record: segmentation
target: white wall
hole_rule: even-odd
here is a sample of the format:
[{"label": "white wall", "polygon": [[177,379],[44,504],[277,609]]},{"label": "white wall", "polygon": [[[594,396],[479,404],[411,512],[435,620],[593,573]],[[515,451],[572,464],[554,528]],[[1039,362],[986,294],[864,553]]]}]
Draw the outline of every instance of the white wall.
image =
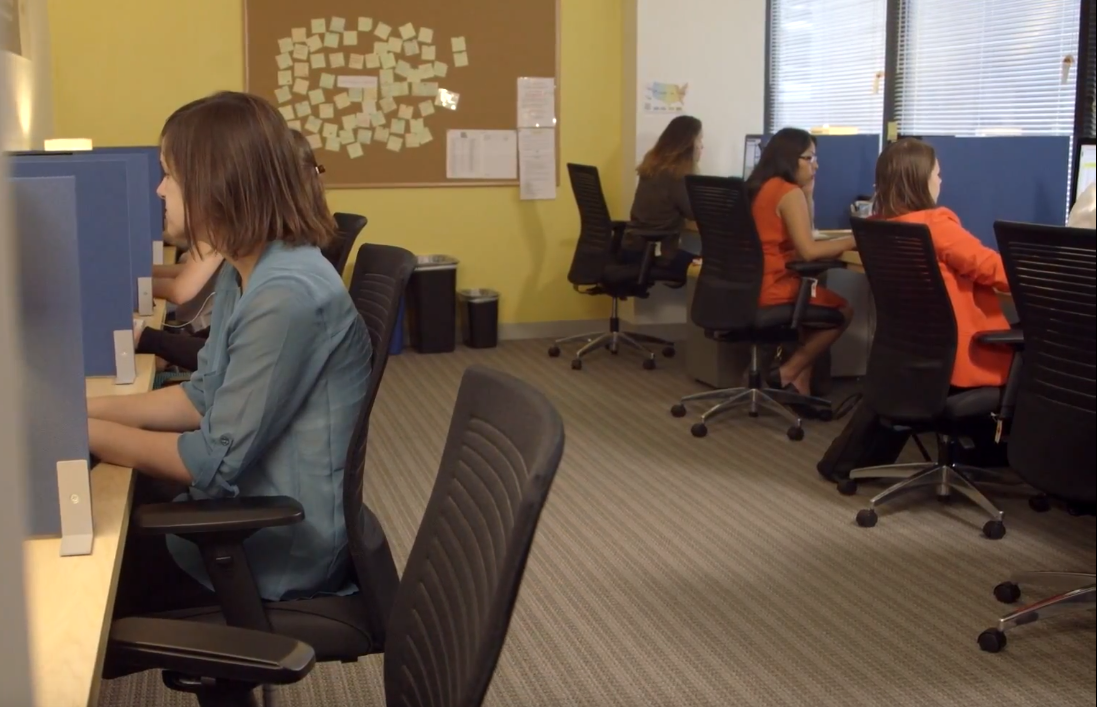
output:
[{"label": "white wall", "polygon": [[0,74],[5,78],[4,87],[0,93],[0,150],[41,149],[43,140],[53,136],[52,73],[47,0],[21,0],[22,42],[22,57],[0,49]]}]

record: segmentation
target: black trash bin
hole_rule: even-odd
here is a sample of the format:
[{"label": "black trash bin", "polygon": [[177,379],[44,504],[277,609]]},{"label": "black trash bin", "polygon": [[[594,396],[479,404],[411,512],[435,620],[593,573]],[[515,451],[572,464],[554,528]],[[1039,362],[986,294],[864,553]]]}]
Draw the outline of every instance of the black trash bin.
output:
[{"label": "black trash bin", "polygon": [[417,257],[417,265],[410,279],[406,294],[406,312],[410,345],[421,353],[445,353],[454,351],[456,342],[456,274],[458,259],[444,255],[426,255]]},{"label": "black trash bin", "polygon": [[496,347],[498,340],[498,307],[499,293],[489,289],[466,289],[458,291],[458,299],[460,307],[460,316],[464,343],[467,347],[480,349]]}]

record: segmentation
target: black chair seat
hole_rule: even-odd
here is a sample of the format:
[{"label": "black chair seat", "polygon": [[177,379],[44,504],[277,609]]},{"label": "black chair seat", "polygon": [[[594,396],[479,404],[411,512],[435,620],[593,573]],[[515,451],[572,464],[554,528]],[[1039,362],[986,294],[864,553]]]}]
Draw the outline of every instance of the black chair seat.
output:
[{"label": "black chair seat", "polygon": [[966,390],[949,396],[940,417],[947,420],[960,420],[987,416],[997,412],[1000,407],[1003,389],[996,387],[983,387]]},{"label": "black chair seat", "polygon": [[650,267],[647,279],[648,284],[641,284],[641,264],[622,264],[616,263],[607,266],[603,272],[602,283],[606,290],[633,289],[638,293],[645,293],[650,290],[651,282],[683,283],[684,279],[681,274],[667,268],[654,264]]},{"label": "black chair seat", "polygon": [[[798,340],[800,331],[791,327],[794,308],[793,304],[758,307],[753,325],[749,328],[726,331],[706,330],[705,334],[709,338],[724,342],[750,341],[760,343],[783,343]],[[801,316],[800,325],[811,328],[836,328],[842,326],[844,320],[842,315],[837,309],[816,305],[807,305]]]}]

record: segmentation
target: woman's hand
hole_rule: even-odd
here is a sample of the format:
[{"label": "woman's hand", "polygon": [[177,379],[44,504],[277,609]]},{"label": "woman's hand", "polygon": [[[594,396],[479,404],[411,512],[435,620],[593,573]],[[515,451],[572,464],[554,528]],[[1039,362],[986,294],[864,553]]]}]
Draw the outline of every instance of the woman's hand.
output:
[{"label": "woman's hand", "polygon": [[813,177],[810,182],[800,187],[806,196],[810,199],[812,198],[815,185],[815,180]]}]

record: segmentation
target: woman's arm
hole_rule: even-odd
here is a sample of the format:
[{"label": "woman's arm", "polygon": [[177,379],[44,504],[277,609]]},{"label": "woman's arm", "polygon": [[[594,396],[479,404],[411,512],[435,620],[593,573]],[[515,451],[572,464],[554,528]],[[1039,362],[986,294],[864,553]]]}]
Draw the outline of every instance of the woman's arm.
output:
[{"label": "woman's arm", "polygon": [[1009,292],[1009,284],[1000,254],[984,245],[957,222],[949,220],[940,222],[931,226],[931,233],[935,248],[945,264],[958,275],[982,285],[991,287],[1004,292]]},{"label": "woman's arm", "polygon": [[778,205],[778,212],[784,223],[795,248],[800,258],[806,261],[825,260],[835,258],[855,247],[855,243],[852,238],[840,238],[818,241],[813,238],[811,213],[806,194],[799,188],[792,190],[781,199]]},{"label": "woman's arm", "polygon": [[180,386],[173,386],[137,395],[105,396],[88,398],[88,417],[108,421],[135,428],[161,431],[182,432],[197,429],[201,422],[201,414]]},{"label": "woman's arm", "polygon": [[223,261],[223,257],[203,243],[197,243],[196,248],[196,256],[189,259],[177,276],[169,279],[153,279],[153,297],[161,298],[178,305],[188,302],[196,297],[207,283],[215,274]]}]

